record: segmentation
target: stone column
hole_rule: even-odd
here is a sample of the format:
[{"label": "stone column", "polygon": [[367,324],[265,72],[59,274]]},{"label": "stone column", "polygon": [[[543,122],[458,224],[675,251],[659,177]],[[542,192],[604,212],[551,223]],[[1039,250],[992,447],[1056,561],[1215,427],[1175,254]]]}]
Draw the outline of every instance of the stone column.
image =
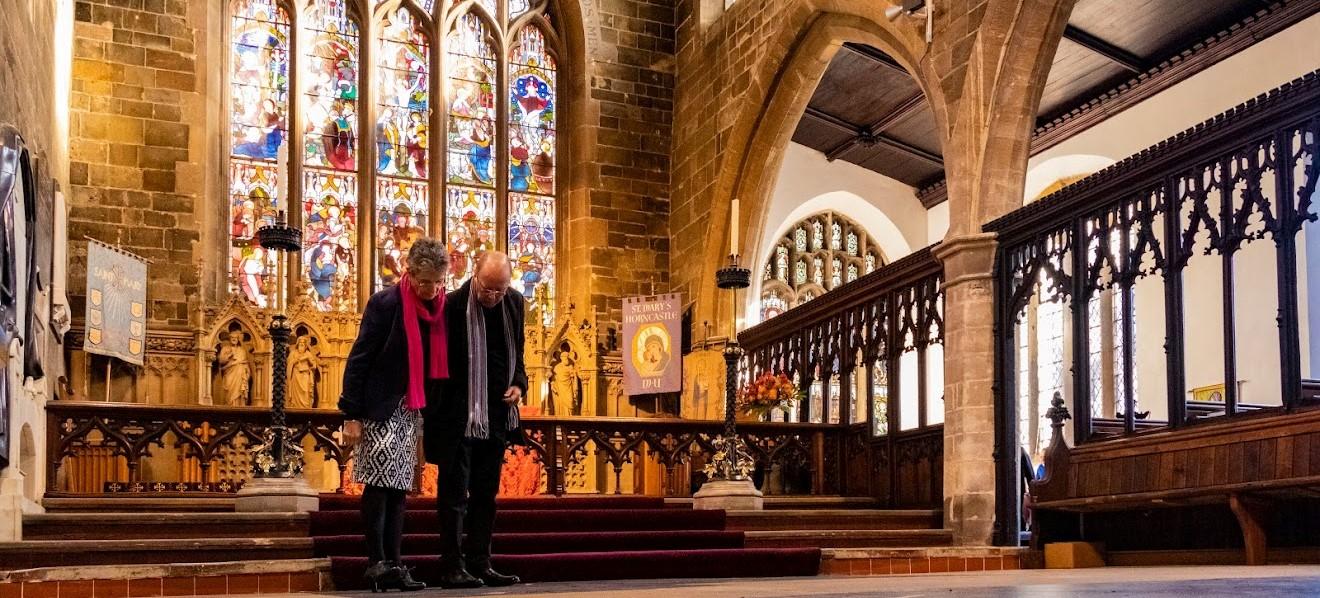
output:
[{"label": "stone column", "polygon": [[961,545],[990,545],[995,518],[995,499],[994,352],[993,316],[994,304],[992,272],[996,245],[993,234],[974,234],[949,237],[935,249],[935,256],[942,261],[945,271],[945,350],[944,505],[945,526],[954,530],[954,543]]}]

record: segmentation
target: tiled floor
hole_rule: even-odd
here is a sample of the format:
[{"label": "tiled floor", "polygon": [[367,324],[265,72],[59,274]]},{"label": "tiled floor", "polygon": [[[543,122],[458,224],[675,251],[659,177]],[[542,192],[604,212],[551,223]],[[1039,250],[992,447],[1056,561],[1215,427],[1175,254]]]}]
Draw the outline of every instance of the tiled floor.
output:
[{"label": "tiled floor", "polygon": [[[1165,598],[1185,597],[1208,598],[1256,596],[1269,597],[1320,597],[1320,566],[1272,566],[1268,567],[1209,567],[1113,568],[1065,571],[1034,570],[872,577],[837,577],[707,580],[663,580],[529,584],[507,589],[427,591],[414,596],[418,598],[461,596],[539,596],[599,598],[614,597],[643,598],[673,596],[710,598],[823,596],[897,598],[914,598],[962,596],[981,598],[1065,598],[1118,597]],[[370,594],[339,594],[364,597]]]}]

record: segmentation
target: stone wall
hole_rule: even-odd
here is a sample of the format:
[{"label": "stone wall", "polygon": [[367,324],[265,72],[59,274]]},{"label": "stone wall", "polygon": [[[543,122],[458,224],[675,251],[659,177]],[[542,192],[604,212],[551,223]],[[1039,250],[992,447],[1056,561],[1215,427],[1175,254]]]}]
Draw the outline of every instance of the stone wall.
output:
[{"label": "stone wall", "polygon": [[584,134],[573,136],[574,157],[594,153],[594,161],[575,161],[572,167],[586,169],[584,177],[573,177],[584,201],[570,209],[570,219],[580,215],[582,226],[571,225],[566,256],[577,281],[589,281],[581,290],[566,290],[574,301],[585,301],[597,312],[602,331],[621,322],[621,296],[667,292],[670,266],[670,226],[664,215],[670,210],[671,133],[675,79],[675,12],[672,0],[597,0],[594,7],[584,7],[586,35],[596,43],[587,59],[589,105],[584,112]]},{"label": "stone wall", "polygon": [[85,236],[105,241],[149,259],[149,329],[182,328],[189,324],[190,304],[199,294],[198,254],[195,250],[201,228],[197,214],[203,195],[202,154],[206,116],[199,91],[203,78],[199,72],[205,3],[179,0],[77,0],[75,7],[73,70],[70,135],[70,300],[75,315],[83,312],[86,249]]},{"label": "stone wall", "polygon": [[[54,33],[57,8],[55,2],[35,0],[17,0],[0,11],[0,40],[6,40],[0,47],[0,122],[17,126],[34,158],[51,160],[53,165],[63,162],[63,136],[57,131],[55,89],[57,71]],[[50,172],[58,180],[63,178],[61,170],[55,168]]]}]

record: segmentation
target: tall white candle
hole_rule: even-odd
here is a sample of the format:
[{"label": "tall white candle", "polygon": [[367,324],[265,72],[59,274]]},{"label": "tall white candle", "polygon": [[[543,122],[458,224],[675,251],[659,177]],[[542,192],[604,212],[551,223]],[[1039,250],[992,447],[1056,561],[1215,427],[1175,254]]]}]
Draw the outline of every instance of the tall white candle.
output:
[{"label": "tall white candle", "polygon": [[730,226],[730,256],[736,256],[739,254],[738,247],[738,233],[739,211],[739,199],[733,198],[732,203]]}]

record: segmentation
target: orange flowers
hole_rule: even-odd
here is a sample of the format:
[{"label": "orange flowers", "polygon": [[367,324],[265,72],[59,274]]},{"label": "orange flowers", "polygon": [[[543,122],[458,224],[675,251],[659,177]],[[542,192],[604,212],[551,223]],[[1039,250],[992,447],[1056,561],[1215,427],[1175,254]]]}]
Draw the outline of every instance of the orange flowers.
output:
[{"label": "orange flowers", "polygon": [[736,406],[739,411],[749,414],[761,416],[778,409],[788,409],[793,402],[800,399],[800,393],[791,379],[783,374],[766,373],[750,382],[739,391],[736,398]]}]

